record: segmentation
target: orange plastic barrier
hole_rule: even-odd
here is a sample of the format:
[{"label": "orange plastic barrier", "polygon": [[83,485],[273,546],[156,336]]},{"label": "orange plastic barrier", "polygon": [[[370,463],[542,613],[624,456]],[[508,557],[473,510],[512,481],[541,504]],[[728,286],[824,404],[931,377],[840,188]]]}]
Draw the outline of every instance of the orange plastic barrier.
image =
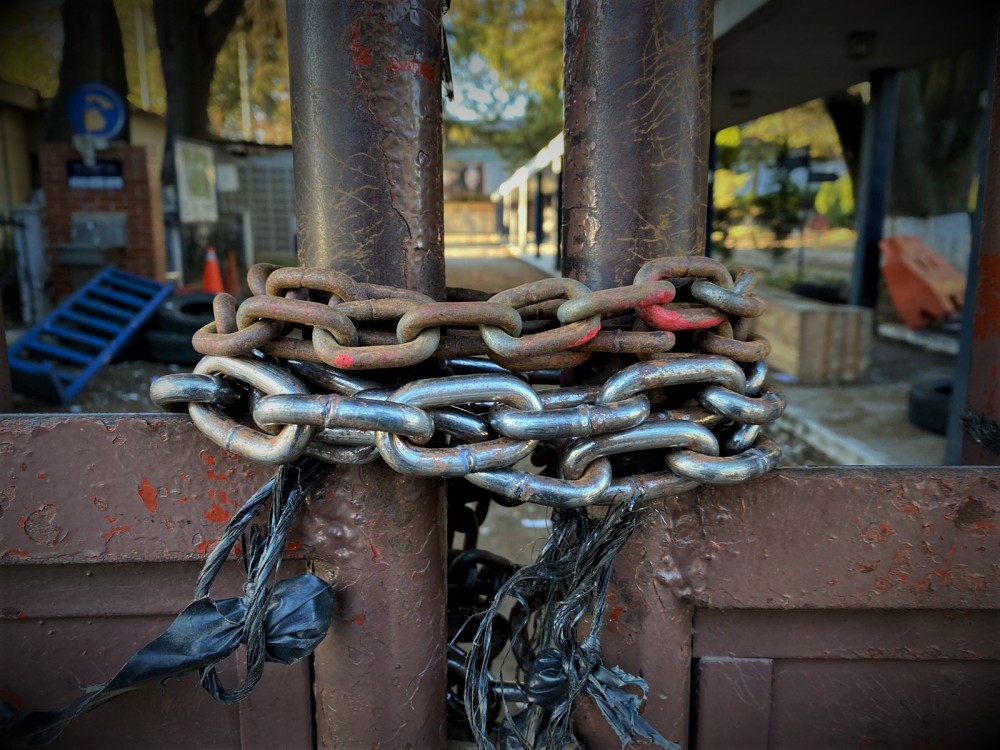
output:
[{"label": "orange plastic barrier", "polygon": [[906,326],[912,330],[921,328],[959,312],[964,302],[966,278],[944,259],[933,251],[919,237],[897,236],[884,239],[879,242],[882,257],[881,270],[886,280],[893,306]]}]

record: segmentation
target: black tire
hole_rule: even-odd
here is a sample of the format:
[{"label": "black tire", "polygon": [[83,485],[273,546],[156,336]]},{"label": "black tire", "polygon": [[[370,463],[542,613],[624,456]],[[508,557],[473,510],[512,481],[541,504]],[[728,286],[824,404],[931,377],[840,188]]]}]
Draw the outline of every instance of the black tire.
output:
[{"label": "black tire", "polygon": [[190,334],[170,330],[148,330],[145,336],[149,344],[150,354],[154,361],[185,365],[193,365],[198,363],[202,357],[192,346]]},{"label": "black tire", "polygon": [[950,379],[935,378],[917,381],[911,385],[908,396],[908,418],[913,425],[925,430],[942,435],[946,434],[953,383]]},{"label": "black tire", "polygon": [[158,316],[161,327],[165,330],[181,333],[186,333],[189,337],[202,327],[213,321],[212,303],[216,295],[208,292],[187,292],[176,293],[165,301],[158,310]]}]

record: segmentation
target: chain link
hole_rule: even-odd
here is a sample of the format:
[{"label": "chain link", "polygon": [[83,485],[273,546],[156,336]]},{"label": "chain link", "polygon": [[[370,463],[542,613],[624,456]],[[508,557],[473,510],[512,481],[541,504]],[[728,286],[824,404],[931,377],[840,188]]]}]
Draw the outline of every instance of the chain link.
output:
[{"label": "chain link", "polygon": [[[418,292],[356,282],[335,270],[255,265],[247,277],[254,295],[239,305],[231,295],[219,295],[214,305],[215,321],[195,335],[195,347],[209,355],[189,374],[168,375],[153,383],[151,397],[167,409],[186,404],[195,423],[214,443],[254,460],[281,464],[307,454],[333,463],[360,464],[380,458],[398,472],[415,476],[464,477],[475,486],[513,502],[532,502],[561,508],[655,499],[686,491],[702,483],[733,483],[760,475],[775,465],[781,452],[760,431],[784,412],[785,398],[765,387],[767,342],[751,336],[749,321],[763,312],[763,302],[753,294],[756,278],[749,268],[730,272],[710,258],[663,258],[644,265],[630,286],[596,292],[571,279],[544,279],[490,296],[471,290],[449,290],[455,301],[435,302]],[[568,369],[602,353],[639,359],[612,372],[602,385],[547,387],[538,383],[560,383]],[[413,380],[402,370],[434,359],[436,367],[420,370],[448,375]],[[520,463],[529,457],[541,472]]]}]

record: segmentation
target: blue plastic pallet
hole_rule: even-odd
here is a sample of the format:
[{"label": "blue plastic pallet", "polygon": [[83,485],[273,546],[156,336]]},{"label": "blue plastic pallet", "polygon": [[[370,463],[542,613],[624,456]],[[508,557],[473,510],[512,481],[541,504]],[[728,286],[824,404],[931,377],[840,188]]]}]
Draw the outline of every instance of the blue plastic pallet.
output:
[{"label": "blue plastic pallet", "polygon": [[122,349],[172,292],[172,286],[127,273],[108,266],[63,302],[43,320],[18,339],[10,348],[9,359],[13,387],[16,391],[52,403],[70,403],[93,375],[107,364]]}]

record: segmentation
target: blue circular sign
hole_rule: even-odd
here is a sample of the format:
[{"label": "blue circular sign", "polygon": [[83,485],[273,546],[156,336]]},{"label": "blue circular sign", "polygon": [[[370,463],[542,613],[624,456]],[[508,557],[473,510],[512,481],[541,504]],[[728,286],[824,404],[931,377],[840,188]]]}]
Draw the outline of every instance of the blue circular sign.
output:
[{"label": "blue circular sign", "polygon": [[94,82],[82,84],[73,90],[67,100],[67,114],[74,133],[99,138],[112,139],[120,133],[125,124],[126,112],[124,103],[119,95],[112,89],[106,85]]}]

